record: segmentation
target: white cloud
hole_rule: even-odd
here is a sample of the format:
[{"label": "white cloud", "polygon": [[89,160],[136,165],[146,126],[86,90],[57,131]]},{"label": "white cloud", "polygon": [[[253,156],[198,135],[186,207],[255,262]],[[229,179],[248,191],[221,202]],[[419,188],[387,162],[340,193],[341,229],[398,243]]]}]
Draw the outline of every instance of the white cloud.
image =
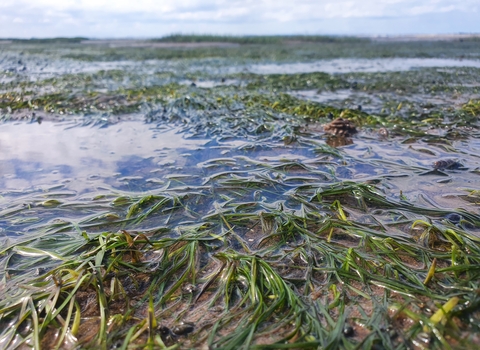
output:
[{"label": "white cloud", "polygon": [[[134,0],[1,0],[0,5],[0,13],[8,20],[0,22],[0,37],[19,35],[15,27],[23,21],[22,31],[28,35],[67,35],[89,33],[93,27],[98,28],[95,36],[115,36],[133,29],[143,28],[141,32],[133,32],[130,36],[142,35],[155,36],[173,31],[182,31],[188,28],[189,32],[219,32],[250,33],[254,29],[273,34],[281,27],[282,33],[287,29],[305,32],[320,27],[323,22],[334,23],[333,20],[352,21],[363,20],[367,25],[370,21],[385,18],[407,19],[417,16],[428,16],[444,13],[464,13],[471,17],[476,14],[480,17],[478,0],[367,0],[360,1],[354,0],[242,0]],[[44,24],[44,32],[39,32],[37,26],[40,22]],[[460,20],[457,31],[465,31]],[[444,23],[451,29],[452,23]],[[480,33],[480,24],[476,31]],[[442,23],[435,23],[436,27]],[[44,23],[49,23],[50,28]]]}]

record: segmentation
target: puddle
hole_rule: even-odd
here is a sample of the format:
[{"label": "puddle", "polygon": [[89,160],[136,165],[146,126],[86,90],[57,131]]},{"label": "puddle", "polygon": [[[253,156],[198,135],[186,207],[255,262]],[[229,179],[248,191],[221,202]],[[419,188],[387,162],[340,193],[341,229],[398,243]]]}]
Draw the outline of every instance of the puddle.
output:
[{"label": "puddle", "polygon": [[[344,108],[357,109],[360,105],[362,110],[371,113],[376,113],[380,114],[386,103],[394,100],[398,106],[399,95],[392,92],[383,92],[380,94],[374,94],[351,89],[341,89],[334,91],[302,90],[288,93],[302,99],[330,105],[339,108]],[[441,92],[434,95],[430,95],[418,93],[411,95],[405,94],[401,96],[401,101],[413,104],[419,106],[427,106],[439,108],[447,108],[453,106],[460,106],[479,95],[466,93],[460,95],[455,93]]]},{"label": "puddle", "polygon": [[[317,144],[326,144],[323,132],[316,132],[290,145],[285,145],[281,139],[272,139],[259,142],[239,138],[222,141],[218,139],[194,138],[176,128],[133,120],[105,126],[82,126],[77,123],[5,123],[0,125],[0,143],[2,167],[0,171],[2,206],[9,207],[8,202],[20,196],[23,202],[50,195],[68,196],[73,203],[83,196],[115,191],[127,193],[150,193],[162,188],[170,190],[208,191],[212,188],[238,187],[250,201],[257,198],[274,202],[279,200],[290,201],[289,191],[303,185],[313,183],[325,184],[343,181],[370,181],[377,178],[390,198],[397,198],[401,192],[413,203],[433,208],[454,208],[463,207],[475,212],[479,210],[459,198],[468,188],[478,188],[479,176],[471,170],[480,169],[480,159],[473,150],[478,144],[455,142],[454,147],[464,152],[460,156],[428,144],[404,144],[395,139],[379,141],[375,134],[364,132],[353,138],[353,144],[341,148],[342,159],[316,152]],[[453,158],[465,165],[465,169],[431,174],[434,160]],[[267,179],[261,191],[244,187],[250,181],[262,183]],[[205,201],[198,210],[208,212],[214,204],[215,197]],[[10,223],[1,229],[8,234]]]},{"label": "puddle", "polygon": [[[357,142],[345,149],[348,154],[355,157],[357,162],[365,162],[366,167],[372,168],[371,174],[379,175],[389,179],[384,184],[386,193],[393,197],[398,197],[401,190],[414,204],[426,205],[422,199],[429,198],[430,202],[427,206],[449,209],[463,208],[480,214],[480,208],[476,208],[469,203],[462,200],[458,197],[466,194],[465,189],[478,187],[480,183],[480,177],[476,171],[480,168],[480,155],[471,151],[471,147],[475,147],[478,142],[455,141],[453,147],[462,153],[457,154],[446,151],[440,146],[430,145],[423,143],[413,145],[403,144],[397,141],[370,142]],[[433,172],[433,163],[438,159],[455,159],[465,166],[462,170],[448,170],[444,172]]]},{"label": "puddle", "polygon": [[444,67],[467,67],[480,68],[480,60],[441,59],[435,58],[393,58],[361,59],[355,59],[339,58],[339,59],[315,61],[316,62],[305,62],[276,64],[257,64],[249,67],[250,72],[258,74],[287,74],[304,73],[323,72],[331,74],[340,73],[362,72],[366,73],[383,72],[406,71],[418,68]]},{"label": "puddle", "polygon": [[25,77],[32,81],[35,81],[54,77],[58,75],[88,73],[95,73],[100,71],[119,70],[125,70],[129,71],[134,70],[146,74],[152,74],[158,71],[173,71],[176,65],[173,65],[167,61],[146,61],[142,62],[125,60],[119,61],[104,61],[84,62],[71,59],[61,58],[52,58],[40,55],[31,55],[27,57],[21,57],[20,60],[18,55],[8,55],[0,61],[0,71],[10,72]]},{"label": "puddle", "polygon": [[60,123],[44,122],[40,125],[36,123],[0,124],[0,159],[2,166],[0,173],[0,185],[2,189],[26,189],[42,185],[46,186],[68,182],[68,188],[81,193],[87,190],[94,191],[97,186],[108,186],[118,187],[126,177],[139,176],[145,178],[149,174],[142,171],[143,167],[150,169],[157,167],[179,169],[185,164],[185,158],[182,154],[203,146],[207,141],[199,139],[184,139],[175,128],[159,127],[139,121],[128,121],[106,127],[84,127],[69,123]]},{"label": "puddle", "polygon": [[324,103],[332,101],[341,101],[349,98],[356,94],[355,90],[345,89],[340,89],[335,91],[325,91],[319,92],[316,90],[308,90],[292,92],[292,95],[300,98],[310,100],[321,103]]}]

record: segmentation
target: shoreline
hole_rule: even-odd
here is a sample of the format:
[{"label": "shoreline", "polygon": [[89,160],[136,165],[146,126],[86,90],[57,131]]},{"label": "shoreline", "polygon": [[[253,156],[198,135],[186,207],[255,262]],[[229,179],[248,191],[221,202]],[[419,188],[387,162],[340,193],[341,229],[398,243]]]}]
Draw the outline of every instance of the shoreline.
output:
[{"label": "shoreline", "polygon": [[[68,44],[95,45],[107,45],[113,48],[122,47],[130,47],[171,48],[193,48],[222,47],[226,48],[233,47],[238,47],[246,44],[235,42],[232,39],[243,38],[255,38],[255,36],[231,36],[232,41],[228,41],[228,36],[222,36],[223,41],[215,41],[214,37],[212,41],[196,42],[155,41],[159,38],[92,38],[75,42],[71,42]],[[347,38],[356,38],[360,40],[365,39],[375,42],[417,42],[460,41],[476,39],[480,41],[480,33],[457,33],[453,34],[429,34],[385,35],[318,35],[308,35],[302,36],[302,40],[294,39],[298,35],[272,35],[267,37],[283,39],[283,44],[302,43],[317,43],[314,41],[308,41],[309,36],[313,39],[318,37]],[[42,42],[56,43],[55,39],[68,39],[70,38],[31,38],[27,39],[19,38],[0,38],[0,45],[4,45],[20,43],[44,43]],[[202,35],[197,36],[202,38]]]}]

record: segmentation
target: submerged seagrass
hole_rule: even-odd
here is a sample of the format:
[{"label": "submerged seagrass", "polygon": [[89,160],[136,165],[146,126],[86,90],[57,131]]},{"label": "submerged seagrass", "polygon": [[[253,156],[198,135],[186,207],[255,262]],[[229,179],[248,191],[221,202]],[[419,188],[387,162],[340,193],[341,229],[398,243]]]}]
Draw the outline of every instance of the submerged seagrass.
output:
[{"label": "submerged seagrass", "polygon": [[[1,169],[0,174],[0,277],[0,349],[214,348],[223,349],[335,348],[352,349],[467,348],[478,347],[480,258],[479,61],[478,38],[446,42],[382,42],[366,39],[315,37],[172,37],[123,47],[83,40],[18,41],[0,46]],[[355,126],[356,133],[324,133],[337,117]],[[210,44],[178,46],[184,41]]]}]

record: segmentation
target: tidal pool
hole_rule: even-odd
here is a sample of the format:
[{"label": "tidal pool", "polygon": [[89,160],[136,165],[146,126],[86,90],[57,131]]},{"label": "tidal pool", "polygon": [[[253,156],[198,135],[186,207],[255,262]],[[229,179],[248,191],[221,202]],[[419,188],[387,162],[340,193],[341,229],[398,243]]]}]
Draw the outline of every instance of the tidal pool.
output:
[{"label": "tidal pool", "polygon": [[[216,178],[232,179],[237,176],[248,185],[248,179],[260,179],[265,176],[276,179],[276,186],[264,184],[265,188],[246,191],[245,197],[268,199],[272,201],[289,201],[289,190],[307,184],[323,185],[345,181],[364,182],[377,181],[377,187],[390,197],[399,199],[400,193],[411,202],[432,209],[437,208],[454,211],[460,208],[479,214],[478,208],[462,198],[468,194],[468,190],[479,188],[480,157],[476,152],[479,146],[478,140],[454,141],[451,150],[419,141],[412,145],[397,137],[382,138],[373,130],[362,131],[352,139],[352,144],[342,147],[335,157],[318,150],[318,146],[326,146],[327,136],[320,130],[307,126],[296,142],[286,145],[283,140],[273,139],[255,141],[239,138],[224,140],[215,138],[195,137],[178,127],[136,120],[122,121],[101,126],[84,124],[79,120],[65,122],[21,122],[0,124],[1,169],[0,176],[2,202],[4,207],[9,207],[10,201],[27,203],[31,200],[38,203],[44,198],[62,197],[62,205],[66,207],[84,197],[90,198],[111,191],[124,194],[131,193],[147,195],[158,191],[188,188],[208,192],[210,186],[217,187]],[[443,159],[453,159],[461,165],[460,169],[435,170],[432,163]],[[12,225],[2,227],[3,235],[19,234]],[[202,204],[207,212],[213,204],[213,199]]]},{"label": "tidal pool", "polygon": [[94,126],[82,126],[80,122],[64,122],[56,123],[47,121],[40,124],[34,123],[9,123],[0,126],[0,146],[2,150],[1,187],[7,190],[29,189],[44,186],[50,186],[61,183],[80,194],[95,191],[97,187],[108,186],[119,187],[130,179],[143,179],[143,181],[155,176],[154,170],[176,172],[181,171],[186,162],[187,152],[203,147],[207,140],[184,138],[177,128],[147,124],[142,121],[128,121],[102,127]]}]

